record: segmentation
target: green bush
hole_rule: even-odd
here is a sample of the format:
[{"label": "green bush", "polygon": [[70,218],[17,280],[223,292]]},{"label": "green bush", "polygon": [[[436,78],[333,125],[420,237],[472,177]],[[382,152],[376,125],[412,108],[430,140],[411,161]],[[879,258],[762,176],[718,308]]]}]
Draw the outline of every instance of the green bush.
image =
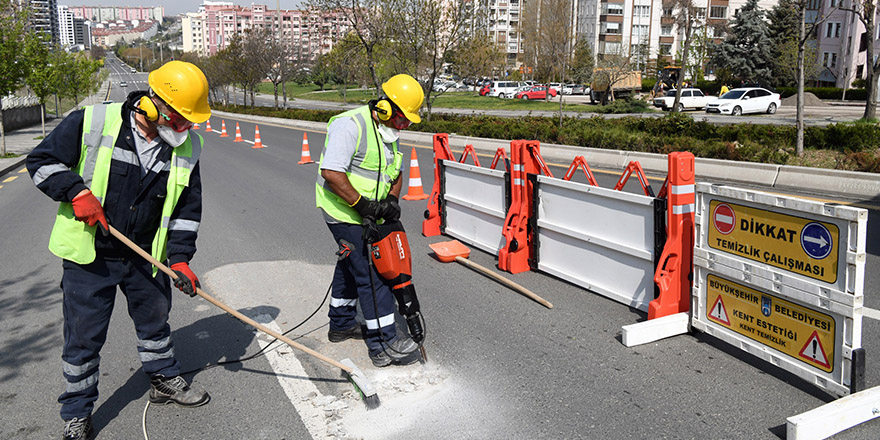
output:
[{"label": "green bush", "polygon": [[[841,100],[843,97],[843,89],[832,87],[805,87],[804,91],[811,93],[823,100]],[[865,89],[848,89],[846,92],[846,101],[865,101],[867,94]],[[780,94],[783,99],[794,95],[798,92],[796,87],[780,87],[775,90]]]},{"label": "green bush", "polygon": [[[511,118],[481,115],[432,114],[430,122],[424,117],[422,123],[411,126],[409,130],[433,133],[448,133],[456,135],[508,140],[524,139],[552,143],[606,149],[666,154],[675,151],[689,151],[699,157],[778,164],[786,163],[795,150],[796,128],[789,125],[763,125],[748,123],[725,125],[717,125],[695,120],[687,114],[672,112],[660,117],[627,117],[608,119],[598,115],[587,118],[564,117],[560,128],[559,118],[530,116]],[[805,149],[836,151],[845,154],[839,167],[869,172],[880,172],[880,158],[876,151],[880,143],[880,126],[873,123],[844,123],[822,127],[810,126],[805,129]],[[340,112],[336,111],[287,109],[283,110],[261,107],[223,106],[215,105],[214,109],[239,113],[323,122]],[[603,108],[614,112],[628,108],[644,108],[647,104],[642,101],[619,100]]]}]

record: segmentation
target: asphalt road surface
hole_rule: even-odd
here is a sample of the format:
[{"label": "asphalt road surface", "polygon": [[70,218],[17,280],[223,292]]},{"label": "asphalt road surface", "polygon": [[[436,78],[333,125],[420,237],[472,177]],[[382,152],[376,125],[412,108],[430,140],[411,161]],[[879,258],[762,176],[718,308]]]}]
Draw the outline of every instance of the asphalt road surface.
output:
[{"label": "asphalt road surface", "polygon": [[[289,336],[336,359],[351,358],[377,387],[383,406],[368,413],[338,371],[281,345],[265,356],[187,375],[210,390],[213,400],[197,409],[146,406],[148,385],[136,355],[134,331],[122,303],[117,304],[102,357],[99,399],[94,417],[99,439],[139,439],[145,425],[150,439],[298,439],[303,438],[428,439],[567,438],[626,439],[785,438],[785,419],[834,400],[800,379],[699,332],[630,349],[620,343],[620,327],[646,319],[645,314],[555,278],[534,272],[506,276],[553,302],[550,310],[463,266],[433,259],[427,245],[448,238],[420,236],[424,201],[404,201],[402,217],[414,256],[414,280],[427,324],[427,364],[381,369],[372,368],[361,341],[326,342],[326,306]],[[211,118],[213,132],[199,131],[207,141],[201,161],[204,190],[204,211],[197,254],[192,266],[209,292],[260,322],[284,330],[297,325],[321,304],[335,260],[335,245],[314,204],[315,164],[300,165],[303,131],[260,123],[262,149],[253,148],[254,123],[238,122],[244,142],[234,142],[236,120],[225,120],[230,137],[219,138],[221,118]],[[62,339],[60,261],[45,249],[57,205],[37,190],[23,172],[0,188],[0,268],[0,354],[1,398],[5,411],[0,423],[0,439],[57,438],[62,428],[55,400],[64,387],[59,367]],[[171,322],[176,351],[185,370],[254,354],[269,341],[203,300],[176,293]],[[870,206],[865,294],[867,307],[879,308],[876,210]],[[880,370],[872,354],[880,351],[877,322],[865,319],[862,342],[868,353],[867,386],[880,385]],[[402,145],[403,150],[417,149],[424,188],[433,184],[430,145]],[[838,439],[876,439],[879,426],[877,420],[840,434]],[[316,160],[324,141],[324,132],[307,132],[311,154]],[[612,187],[621,170],[594,170],[603,187]],[[469,259],[494,269],[494,256],[474,250]],[[114,88],[110,99],[122,100],[124,92]],[[559,173],[569,164],[551,164]]]}]

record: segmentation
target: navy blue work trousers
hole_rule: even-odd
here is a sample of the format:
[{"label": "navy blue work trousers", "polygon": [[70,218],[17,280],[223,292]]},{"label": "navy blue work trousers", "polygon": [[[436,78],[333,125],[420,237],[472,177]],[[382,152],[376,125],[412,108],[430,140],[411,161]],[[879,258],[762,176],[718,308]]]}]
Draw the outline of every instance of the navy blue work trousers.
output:
[{"label": "navy blue work trousers", "polygon": [[329,228],[337,244],[344,239],[355,246],[348,258],[338,261],[335,268],[331,289],[331,300],[329,314],[331,330],[345,330],[358,324],[356,316],[358,301],[364,316],[366,329],[365,339],[370,355],[376,355],[383,351],[383,347],[397,339],[395,320],[395,311],[396,303],[389,285],[369,263],[369,250],[362,238],[363,229],[362,225],[343,223],[328,223]]},{"label": "navy blue work trousers", "polygon": [[92,264],[80,265],[67,260],[63,260],[63,275],[62,279],[64,324],[63,373],[66,383],[66,390],[58,399],[62,405],[61,416],[64,420],[90,415],[98,397],[99,353],[105,341],[118,286],[126,297],[129,315],[134,323],[137,339],[137,348],[144,372],[151,376],[160,374],[169,377],[178,376],[181,367],[175,358],[168,319],[171,306],[171,291],[169,277],[160,271],[154,279],[151,265],[140,258],[107,258],[99,255]]}]

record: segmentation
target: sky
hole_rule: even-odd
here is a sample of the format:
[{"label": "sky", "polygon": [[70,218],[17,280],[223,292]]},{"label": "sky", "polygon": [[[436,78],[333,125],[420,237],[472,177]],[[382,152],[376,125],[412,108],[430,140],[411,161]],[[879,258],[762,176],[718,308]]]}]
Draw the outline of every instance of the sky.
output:
[{"label": "sky", "polygon": [[[186,12],[197,12],[202,0],[144,0],[140,1],[136,0],[58,0],[57,4],[71,6],[141,6],[146,7],[161,6],[165,7],[165,16],[174,16]],[[282,10],[287,9],[299,9],[304,0],[258,0],[254,1],[246,0],[223,0],[237,5],[248,6],[252,4],[264,4],[270,9],[274,10],[279,3]]]}]

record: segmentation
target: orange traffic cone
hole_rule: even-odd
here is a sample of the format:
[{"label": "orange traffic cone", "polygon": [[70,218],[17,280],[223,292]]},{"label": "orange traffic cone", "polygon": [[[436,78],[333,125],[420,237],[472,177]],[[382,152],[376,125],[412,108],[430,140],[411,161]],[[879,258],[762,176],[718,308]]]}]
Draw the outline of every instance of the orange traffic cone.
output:
[{"label": "orange traffic cone", "polygon": [[191,128],[195,130],[196,130],[200,129],[200,125],[198,123],[194,123],[193,127]]},{"label": "orange traffic cone", "polygon": [[307,134],[308,133],[304,132],[303,137],[302,151],[301,155],[301,159],[297,164],[309,164],[315,162],[311,158],[308,141]]},{"label": "orange traffic cone", "polygon": [[222,120],[221,128],[221,132],[220,137],[229,137],[229,135],[227,133],[225,124],[225,120]]},{"label": "orange traffic cone", "polygon": [[244,141],[241,135],[239,124],[240,123],[236,122],[236,129],[234,142],[242,142]]},{"label": "orange traffic cone", "polygon": [[211,125],[210,120],[209,118],[206,122],[206,132],[210,132],[213,131]]},{"label": "orange traffic cone", "polygon": [[255,140],[254,144],[252,148],[256,149],[257,148],[264,148],[264,146],[261,142],[261,140],[259,128],[257,124],[255,127]]},{"label": "orange traffic cone", "polygon": [[405,200],[423,200],[428,198],[429,196],[424,192],[421,180],[419,166],[415,148],[412,148],[408,186],[408,193],[402,197]]}]

